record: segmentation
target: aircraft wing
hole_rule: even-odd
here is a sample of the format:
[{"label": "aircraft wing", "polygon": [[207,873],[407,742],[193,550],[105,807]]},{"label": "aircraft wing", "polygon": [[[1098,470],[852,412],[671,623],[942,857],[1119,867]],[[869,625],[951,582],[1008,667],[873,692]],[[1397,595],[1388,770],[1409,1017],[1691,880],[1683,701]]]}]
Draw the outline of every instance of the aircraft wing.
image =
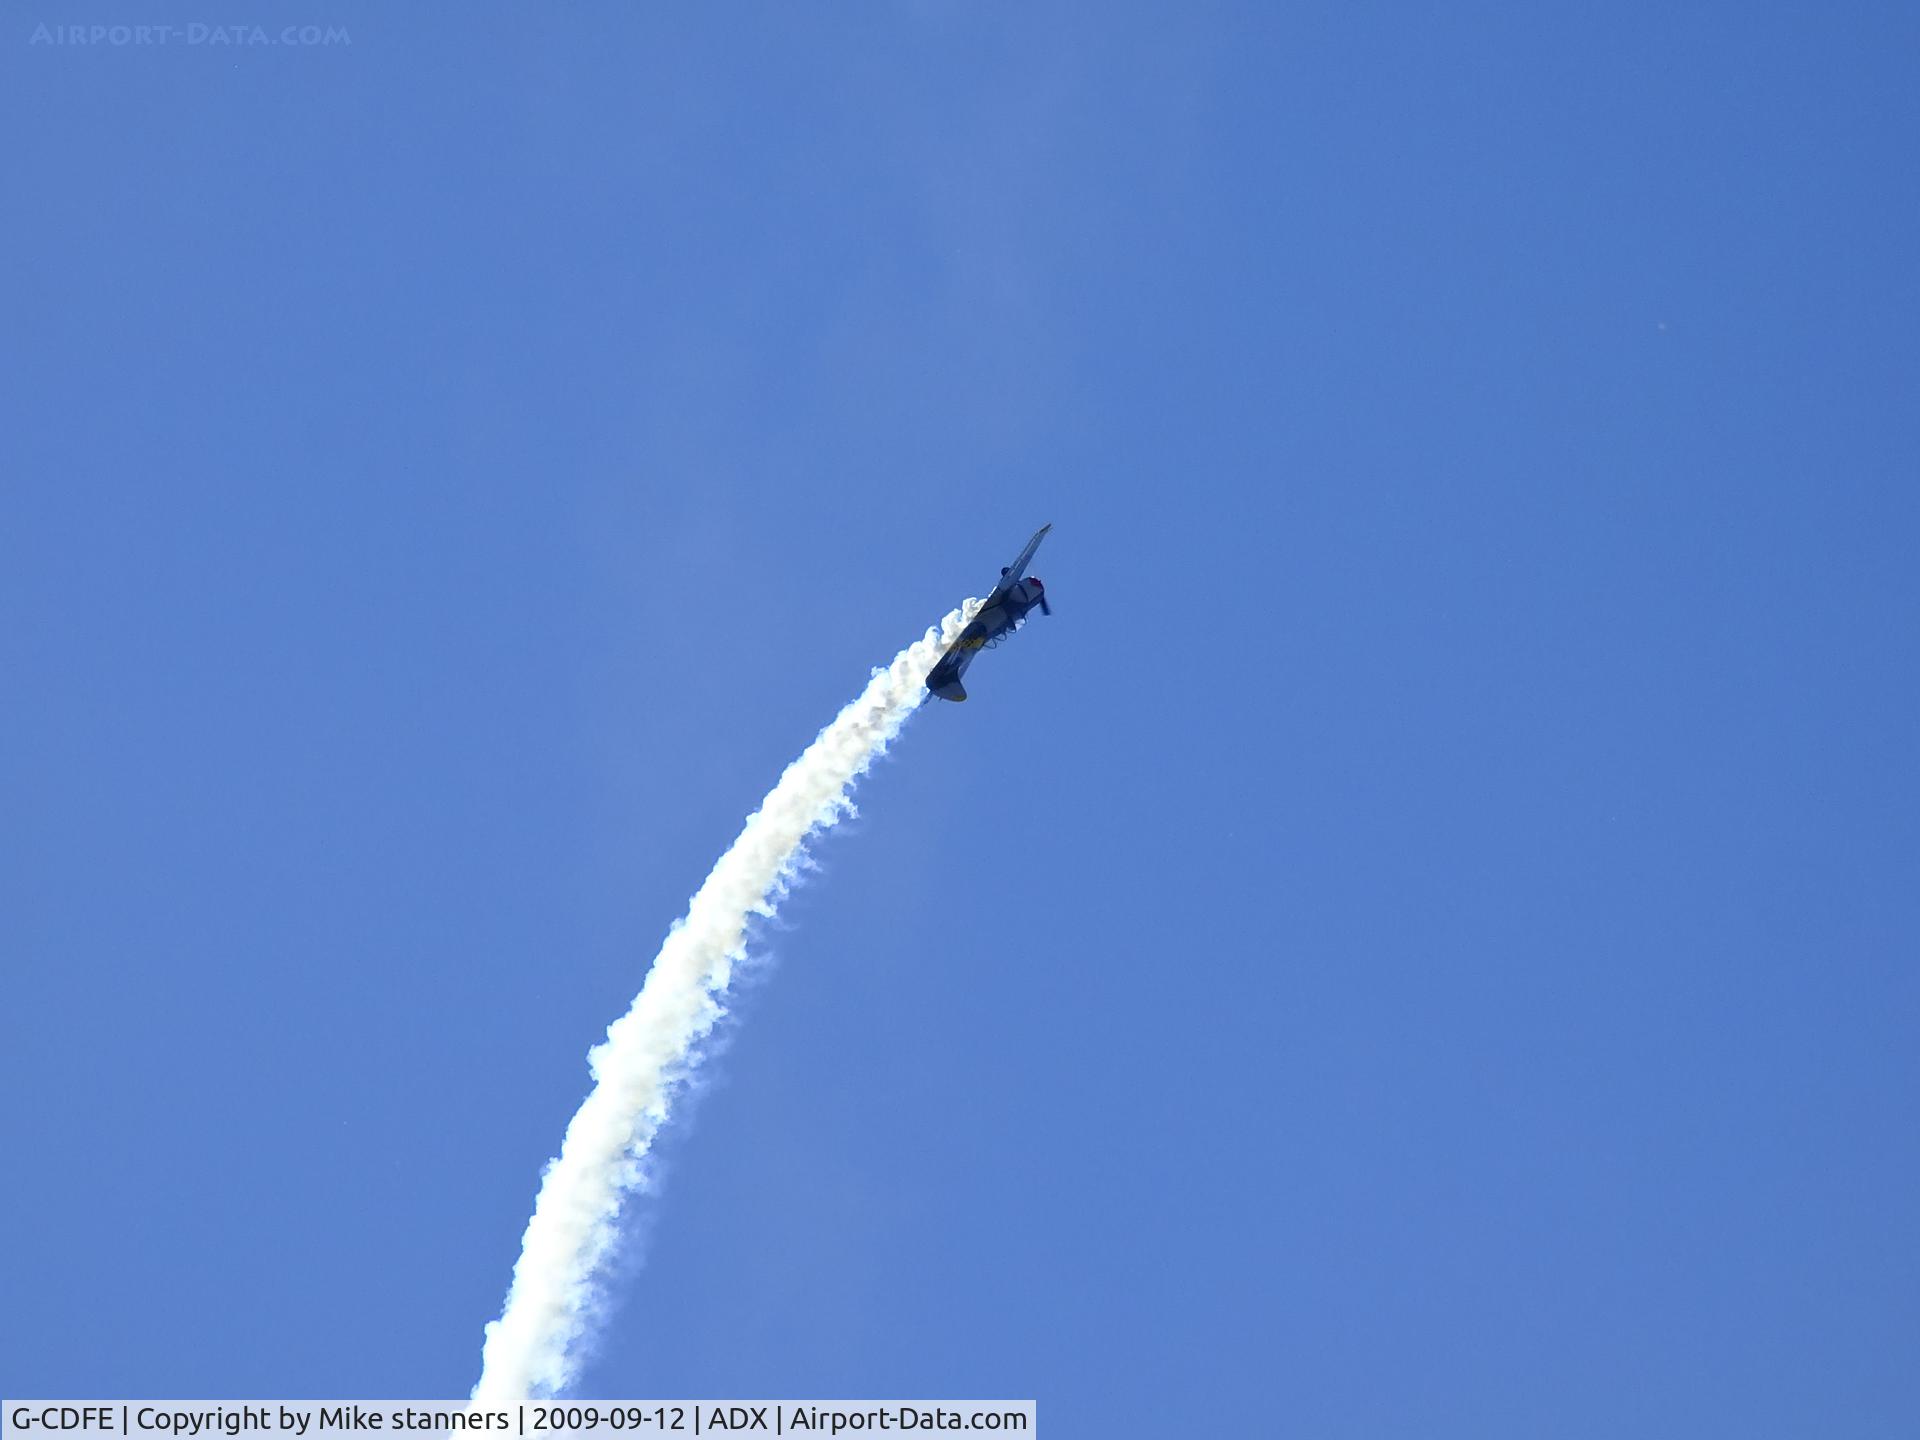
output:
[{"label": "aircraft wing", "polygon": [[983,623],[976,617],[966,626],[929,673],[926,683],[928,689],[939,698],[963,702],[967,697],[960,677],[987,642],[987,630]]},{"label": "aircraft wing", "polygon": [[1009,568],[983,604],[983,609],[988,609],[1005,599],[1007,594],[1022,577],[1035,552],[1051,527],[1050,523],[1041,527],[1030,540],[1017,559]]}]

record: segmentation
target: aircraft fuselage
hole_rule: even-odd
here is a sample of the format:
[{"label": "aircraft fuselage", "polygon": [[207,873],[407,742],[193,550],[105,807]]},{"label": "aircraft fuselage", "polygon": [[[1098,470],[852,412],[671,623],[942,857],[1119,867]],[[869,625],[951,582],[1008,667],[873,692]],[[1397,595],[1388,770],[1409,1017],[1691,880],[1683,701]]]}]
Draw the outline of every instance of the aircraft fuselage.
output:
[{"label": "aircraft fuselage", "polygon": [[1036,577],[1025,576],[1025,567],[1051,526],[1038,530],[1012,566],[1002,568],[1000,581],[929,672],[925,683],[932,694],[944,700],[962,701],[968,698],[960,678],[979,650],[1010,633],[1037,605],[1044,614],[1051,614],[1043,583]]},{"label": "aircraft fuselage", "polygon": [[1044,588],[1036,578],[1029,577],[1015,584],[1002,602],[994,604],[980,611],[976,618],[985,630],[982,642],[997,639],[1011,631],[1034,608],[1040,604]]}]

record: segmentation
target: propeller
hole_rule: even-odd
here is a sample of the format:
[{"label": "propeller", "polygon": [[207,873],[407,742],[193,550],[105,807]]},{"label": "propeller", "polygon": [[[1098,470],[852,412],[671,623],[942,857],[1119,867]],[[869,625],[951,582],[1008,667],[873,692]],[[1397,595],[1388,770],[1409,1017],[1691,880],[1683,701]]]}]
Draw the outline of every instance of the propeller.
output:
[{"label": "propeller", "polygon": [[1043,595],[1039,601],[1040,606],[1044,616],[1051,617],[1052,613],[1050,605]]}]

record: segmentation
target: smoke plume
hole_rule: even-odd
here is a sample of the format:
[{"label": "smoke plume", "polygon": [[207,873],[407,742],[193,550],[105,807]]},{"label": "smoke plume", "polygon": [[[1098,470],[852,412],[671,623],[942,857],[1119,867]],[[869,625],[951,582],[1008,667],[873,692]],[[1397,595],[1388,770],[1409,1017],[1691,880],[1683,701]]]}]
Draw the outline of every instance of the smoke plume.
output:
[{"label": "smoke plume", "polygon": [[852,811],[850,790],[925,697],[924,677],[980,604],[970,600],[893,659],[787,769],[716,864],[662,944],[635,1001],[587,1056],[594,1087],[569,1123],[559,1155],[547,1165],[501,1317],[487,1325],[475,1401],[502,1401],[557,1394],[574,1380],[601,1303],[601,1275],[619,1243],[622,1206],[644,1180],[647,1157],[723,1008],[734,966],[743,959],[754,917],[771,917],[805,859],[807,841]]}]

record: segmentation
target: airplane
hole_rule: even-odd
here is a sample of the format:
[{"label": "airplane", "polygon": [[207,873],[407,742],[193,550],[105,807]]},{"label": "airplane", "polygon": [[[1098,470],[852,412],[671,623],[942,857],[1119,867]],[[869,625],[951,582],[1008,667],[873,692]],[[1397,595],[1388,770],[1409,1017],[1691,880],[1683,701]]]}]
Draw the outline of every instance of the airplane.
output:
[{"label": "airplane", "polygon": [[1049,523],[1036,532],[1013,564],[1001,570],[1001,578],[979,610],[931,670],[926,681],[927,688],[937,698],[962,702],[968,697],[960,678],[980,650],[1007,637],[1037,604],[1044,615],[1052,615],[1043,584],[1038,577],[1023,578],[1026,567],[1051,527]]}]

